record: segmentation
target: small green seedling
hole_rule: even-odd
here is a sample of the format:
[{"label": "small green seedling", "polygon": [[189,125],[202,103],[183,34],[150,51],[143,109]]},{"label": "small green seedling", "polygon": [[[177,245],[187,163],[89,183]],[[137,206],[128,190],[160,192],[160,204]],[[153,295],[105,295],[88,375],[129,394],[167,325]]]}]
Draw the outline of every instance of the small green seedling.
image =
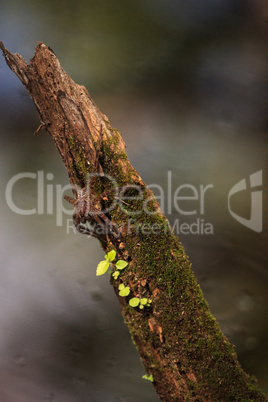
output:
[{"label": "small green seedling", "polygon": [[116,268],[119,270],[123,270],[128,264],[126,261],[122,260],[118,260],[116,264]]},{"label": "small green seedling", "polygon": [[132,307],[138,307],[138,305],[140,309],[144,309],[145,306],[149,307],[152,301],[151,299],[143,298],[139,299],[141,298],[134,297],[129,300],[129,305]]},{"label": "small green seedling", "polygon": [[124,269],[128,264],[126,261],[122,260],[118,260],[116,264],[115,263],[116,267],[117,270],[116,271],[112,273],[112,275],[116,281],[120,273],[120,271]]},{"label": "small green seedling", "polygon": [[[96,274],[98,276],[105,274],[109,267],[111,262],[114,261],[114,260],[116,256],[116,251],[114,250],[112,250],[105,255],[105,260],[102,261],[98,264]],[[128,264],[126,261],[122,260],[118,260],[115,265],[117,269],[117,270],[121,270],[125,268]],[[118,271],[116,271],[112,274],[115,279],[119,278],[118,277],[120,272]]]},{"label": "small green seedling", "polygon": [[98,264],[96,274],[98,276],[105,274],[105,273],[108,269],[111,262],[115,259],[116,255],[116,251],[114,250],[112,250],[105,255],[105,260],[102,261]]},{"label": "small green seedling", "polygon": [[137,307],[140,303],[140,299],[135,297],[133,299],[132,297],[129,301],[129,305],[132,307]]},{"label": "small green seedling", "polygon": [[120,284],[118,288],[119,290],[119,295],[123,297],[124,297],[128,296],[130,292],[130,289],[127,285],[127,288],[124,284]]},{"label": "small green seedling", "polygon": [[151,382],[153,382],[154,381],[152,373],[151,375],[146,375],[148,374],[144,375],[143,374],[142,378]]},{"label": "small green seedling", "polygon": [[117,280],[120,273],[119,271],[116,271],[112,273],[112,277],[113,276],[115,280]]}]

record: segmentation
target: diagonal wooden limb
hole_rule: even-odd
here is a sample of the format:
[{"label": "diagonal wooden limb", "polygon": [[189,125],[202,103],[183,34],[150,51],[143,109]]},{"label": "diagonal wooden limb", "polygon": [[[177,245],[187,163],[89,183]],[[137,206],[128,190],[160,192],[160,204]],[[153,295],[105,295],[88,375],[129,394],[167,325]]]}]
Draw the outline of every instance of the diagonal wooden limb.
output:
[{"label": "diagonal wooden limb", "polygon": [[[114,178],[118,187],[131,185],[142,187],[142,197],[132,197],[125,206],[119,202],[104,216],[121,229],[121,235],[124,243],[130,251],[129,265],[117,279],[110,279],[122,309],[123,315],[147,372],[153,375],[153,384],[160,398],[165,401],[267,401],[266,397],[253,379],[242,370],[233,348],[221,331],[217,323],[212,315],[192,272],[190,263],[181,244],[173,233],[151,191],[147,188],[137,172],[130,164],[126,155],[124,141],[120,133],[112,128],[106,116],[102,114],[90,97],[86,89],[74,83],[62,68],[53,51],[42,43],[38,43],[35,54],[28,65],[20,55],[10,52],[0,43],[6,62],[24,84],[37,108],[41,122],[45,122],[45,127],[56,144],[68,172],[71,184],[82,189],[86,186],[88,175],[94,172],[94,168],[102,169],[103,176],[93,185],[96,197],[101,199],[99,206],[110,206],[106,198],[99,195],[110,189],[108,178]],[[119,296],[118,286],[121,282],[130,287],[132,296],[147,298],[152,300],[151,306],[142,309],[130,307],[127,299]],[[109,242],[102,244],[106,252],[114,245]]]}]

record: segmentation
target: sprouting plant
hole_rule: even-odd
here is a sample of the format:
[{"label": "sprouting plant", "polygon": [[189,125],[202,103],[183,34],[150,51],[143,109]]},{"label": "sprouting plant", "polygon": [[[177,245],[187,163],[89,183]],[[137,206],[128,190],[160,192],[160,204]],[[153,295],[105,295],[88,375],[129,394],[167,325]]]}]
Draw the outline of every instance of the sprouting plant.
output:
[{"label": "sprouting plant", "polygon": [[144,375],[143,374],[142,378],[151,382],[153,382],[154,381],[152,373],[151,375],[146,375],[148,374]]},{"label": "sprouting plant", "polygon": [[[96,274],[98,276],[105,274],[109,267],[111,263],[115,260],[116,256],[116,250],[112,250],[105,254],[105,259],[98,264]],[[145,306],[150,307],[152,300],[147,298],[140,298],[134,297],[129,300],[129,305],[132,307],[138,307],[143,310]],[[113,276],[115,280],[119,277],[120,271],[124,269],[128,264],[125,260],[119,260],[115,263],[116,271],[111,271]],[[118,287],[120,296],[125,297],[130,294],[130,290],[129,286],[125,286],[122,282]]]},{"label": "sprouting plant", "polygon": [[124,284],[120,284],[118,288],[119,290],[119,295],[123,297],[124,297],[128,296],[130,292],[130,289],[127,285],[127,288]]},{"label": "sprouting plant", "polygon": [[116,271],[112,273],[112,277],[113,276],[115,280],[117,280],[120,273],[119,271]]},{"label": "sprouting plant", "polygon": [[101,261],[100,262],[97,267],[96,275],[99,276],[105,274],[105,273],[108,269],[111,262],[115,259],[116,255],[116,251],[114,250],[112,250],[105,255],[105,260]]},{"label": "sprouting plant", "polygon": [[117,279],[120,273],[120,271],[124,269],[128,264],[126,261],[122,260],[118,260],[116,264],[115,263],[116,267],[117,270],[116,271],[112,273],[112,277],[113,276],[115,280]]},{"label": "sprouting plant", "polygon": [[[105,260],[102,261],[98,264],[96,274],[98,276],[105,274],[109,267],[111,262],[114,261],[114,260],[116,256],[116,251],[114,250],[110,250],[105,256]],[[121,270],[125,268],[128,264],[126,261],[122,260],[118,260],[115,265],[117,270]],[[115,271],[113,274],[114,278],[117,279],[120,272],[119,271]]]},{"label": "sprouting plant", "polygon": [[129,305],[132,307],[138,307],[138,305],[140,309],[142,309],[146,306],[149,307],[152,301],[151,299],[144,298],[140,298],[134,297],[129,300]]}]

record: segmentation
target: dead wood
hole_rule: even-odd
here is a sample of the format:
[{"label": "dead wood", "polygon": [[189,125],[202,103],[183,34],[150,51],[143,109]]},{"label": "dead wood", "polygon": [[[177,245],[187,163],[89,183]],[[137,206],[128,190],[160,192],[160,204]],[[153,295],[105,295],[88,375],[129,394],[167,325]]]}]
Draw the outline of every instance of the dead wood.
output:
[{"label": "dead wood", "polygon": [[[19,55],[11,53],[0,43],[6,62],[19,78],[28,91],[37,109],[42,124],[37,131],[44,127],[55,142],[67,170],[75,199],[67,198],[74,206],[74,223],[81,233],[91,234],[99,239],[105,251],[116,249],[118,257],[129,262],[128,266],[117,279],[110,277],[121,307],[123,316],[148,374],[153,374],[153,384],[162,401],[227,401],[242,400],[267,401],[266,397],[258,387],[254,379],[243,371],[232,346],[223,334],[211,313],[193,274],[190,263],[181,244],[171,229],[152,193],[129,162],[125,150],[125,143],[120,133],[111,126],[109,120],[96,106],[85,88],[75,83],[62,68],[54,52],[40,41],[29,64]],[[128,298],[135,297],[152,299],[152,304],[142,309],[129,307]],[[122,283],[130,288],[130,297],[119,297],[118,285]],[[115,186],[109,178],[114,178]],[[157,230],[147,232],[152,227]]]}]

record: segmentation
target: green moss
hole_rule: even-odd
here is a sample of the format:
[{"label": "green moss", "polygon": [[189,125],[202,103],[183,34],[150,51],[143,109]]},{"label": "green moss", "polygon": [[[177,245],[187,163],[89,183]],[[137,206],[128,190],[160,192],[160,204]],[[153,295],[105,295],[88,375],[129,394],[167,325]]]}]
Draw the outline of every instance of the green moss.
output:
[{"label": "green moss", "polygon": [[129,165],[127,171],[123,170],[121,164],[123,160],[127,162],[129,161],[125,152],[118,148],[119,139],[119,135],[118,131],[116,134],[106,140],[102,142],[100,158],[100,162],[103,168],[103,170],[115,179],[119,187],[122,187],[129,184],[133,184],[133,177],[137,177],[137,173],[134,168]]},{"label": "green moss", "polygon": [[[120,276],[120,280],[126,285],[130,286],[132,292],[140,292],[138,285],[140,279],[146,279],[147,285],[142,291],[144,297],[153,297],[152,309],[139,311],[126,304],[122,306],[122,312],[130,330],[133,341],[144,357],[145,367],[156,377],[164,374],[164,366],[172,363],[173,373],[179,382],[182,376],[189,390],[187,400],[194,400],[196,394],[206,395],[205,400],[238,400],[237,395],[245,395],[245,401],[251,394],[253,400],[259,392],[257,386],[243,371],[237,361],[233,347],[225,338],[211,313],[193,274],[189,260],[182,245],[173,233],[167,220],[159,210],[159,206],[149,190],[143,189],[144,198],[143,200],[133,198],[124,205],[125,212],[117,205],[110,213],[110,217],[118,226],[127,225],[130,216],[135,227],[131,230],[123,233],[124,241],[130,252],[131,260],[128,267]],[[120,137],[117,130],[112,130],[113,135],[102,142],[99,158],[104,172],[115,178],[119,187],[132,184],[139,184],[139,177],[127,160],[127,155],[118,146]],[[79,180],[83,180],[90,169],[74,141],[70,138],[70,149],[78,155],[75,160],[74,167]],[[162,341],[158,332],[151,330],[148,321],[150,317],[154,318],[163,335]],[[110,183],[105,184],[102,180],[96,184],[96,191],[101,192],[104,186],[109,187]],[[195,373],[196,381],[176,371],[176,367],[183,372]],[[155,225],[160,228],[156,235],[146,231],[146,224],[149,229]],[[135,197],[136,191],[128,188],[126,195]],[[147,212],[143,210],[143,201],[149,198]],[[166,387],[170,386],[169,382],[163,378],[161,381],[167,381]],[[134,212],[139,212],[136,216],[129,215]],[[117,281],[113,281],[113,285],[117,286]],[[153,296],[157,289],[157,297]]]},{"label": "green moss", "polygon": [[69,161],[70,167],[72,172],[72,176],[75,181],[75,184],[79,185],[81,188],[85,186],[87,181],[87,177],[92,171],[92,167],[86,156],[83,153],[80,146],[72,135],[71,135],[67,138],[67,142],[69,147],[71,158]]},{"label": "green moss", "polygon": [[98,149],[98,145],[97,141],[94,141],[93,139],[93,144],[95,149],[97,150]]},{"label": "green moss", "polygon": [[[215,319],[209,311],[207,303],[204,298],[201,290],[194,277],[189,260],[182,246],[172,232],[161,232],[156,237],[138,230],[126,238],[133,254],[139,266],[135,269],[131,268],[132,273],[148,280],[151,290],[158,288],[160,292],[158,298],[153,300],[153,306],[158,322],[165,337],[165,342],[162,346],[158,334],[150,332],[147,322],[141,314],[135,314],[128,308],[123,312],[133,332],[140,337],[149,356],[150,352],[150,345],[155,345],[162,360],[175,361],[180,357],[180,365],[185,367],[186,373],[189,369],[198,378],[197,382],[189,380],[186,376],[187,385],[191,391],[188,395],[188,401],[195,395],[207,388],[208,396],[214,386],[214,398],[225,400],[235,400],[238,393],[248,395],[248,389],[246,384],[249,378],[243,371],[237,361],[233,347],[226,339],[222,333]],[[150,215],[141,214],[136,220],[141,224],[145,222],[151,225],[155,222],[165,224],[165,218],[162,214]],[[220,396],[219,381],[224,385],[224,395]],[[259,392],[257,386],[252,384],[252,395]],[[133,275],[128,278],[127,272],[124,280],[131,279]],[[160,366],[157,361],[155,367]],[[140,206],[137,201],[136,206]],[[229,389],[228,394],[225,389]]]}]

